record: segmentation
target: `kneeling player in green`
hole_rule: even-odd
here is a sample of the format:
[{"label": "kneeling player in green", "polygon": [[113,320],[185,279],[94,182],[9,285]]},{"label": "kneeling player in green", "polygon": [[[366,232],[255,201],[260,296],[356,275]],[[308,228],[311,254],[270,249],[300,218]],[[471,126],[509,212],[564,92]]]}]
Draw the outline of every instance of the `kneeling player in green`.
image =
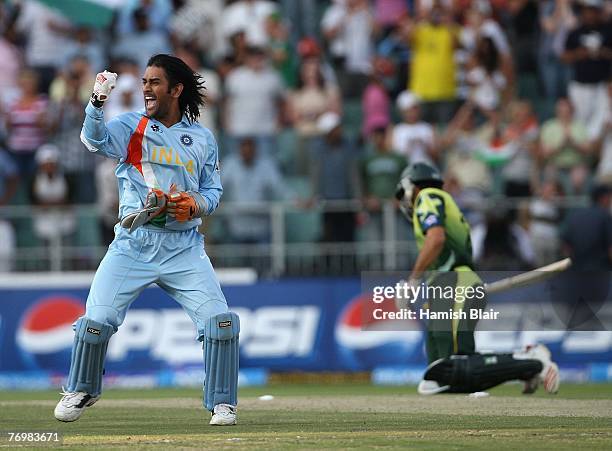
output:
[{"label": "kneeling player in green", "polygon": [[[433,271],[427,282],[429,292],[441,294],[450,289],[455,293],[472,293],[461,298],[438,295],[428,299],[426,347],[429,365],[418,389],[420,394],[432,394],[444,392],[466,393],[484,390],[508,381],[517,379],[525,381],[524,393],[533,393],[541,382],[548,393],[557,393],[559,385],[559,371],[545,345],[538,345],[514,354],[476,354],[474,332],[479,318],[461,312],[484,311],[486,304],[486,297],[483,283],[474,270],[469,226],[452,197],[442,189],[443,180],[437,169],[425,163],[415,163],[404,171],[398,185],[396,196],[405,215],[412,223],[419,253],[408,282],[412,285],[418,285],[426,271]],[[407,307],[400,302],[399,308]]]}]

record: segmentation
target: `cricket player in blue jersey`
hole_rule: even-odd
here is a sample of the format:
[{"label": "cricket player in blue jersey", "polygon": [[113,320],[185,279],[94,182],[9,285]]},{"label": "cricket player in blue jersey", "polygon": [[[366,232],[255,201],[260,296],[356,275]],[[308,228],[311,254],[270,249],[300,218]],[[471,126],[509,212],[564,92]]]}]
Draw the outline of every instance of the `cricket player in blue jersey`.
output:
[{"label": "cricket player in blue jersey", "polygon": [[181,60],[161,53],[150,58],[142,80],[145,110],[120,115],[106,124],[102,108],[116,82],[117,75],[106,71],[97,75],[91,100],[87,106],[81,138],[88,150],[118,160],[116,172],[120,194],[119,223],[115,229],[115,237],[97,271],[88,296],[85,315],[77,320],[68,383],[54,412],[59,421],[75,421],[100,398],[105,356],[109,340],[121,325],[129,306],[147,286],[155,282],[182,306],[196,326],[198,340],[203,342],[205,377],[203,406],[212,412],[211,425],[232,425],[236,423],[239,319],[228,307],[210,261],[205,252],[203,237],[197,230],[203,216],[211,214],[217,207],[222,193],[216,141],[212,133],[196,121],[204,100],[202,79]]}]

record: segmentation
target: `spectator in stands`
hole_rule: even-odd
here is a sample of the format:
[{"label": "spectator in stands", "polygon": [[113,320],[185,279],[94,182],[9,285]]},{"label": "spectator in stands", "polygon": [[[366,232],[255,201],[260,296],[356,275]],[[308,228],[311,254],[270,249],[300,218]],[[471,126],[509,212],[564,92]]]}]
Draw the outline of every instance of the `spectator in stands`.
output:
[{"label": "spectator in stands", "polygon": [[423,20],[427,18],[431,11],[435,7],[441,7],[446,9],[451,12],[454,0],[413,0],[413,5],[414,17],[419,20]]},{"label": "spectator in stands", "polygon": [[560,173],[565,192],[572,193],[570,182],[571,174],[581,172],[591,161],[591,148],[586,127],[579,119],[574,118],[572,105],[568,99],[562,98],[557,101],[556,108],[556,117],[545,122],[542,127],[540,139],[541,160],[552,170]]},{"label": "spectator in stands", "polygon": [[364,233],[368,240],[380,240],[382,236],[382,210],[384,202],[393,200],[400,175],[407,165],[406,159],[395,153],[387,146],[386,137],[386,127],[373,129],[369,137],[372,147],[371,152],[361,158],[359,162],[360,185],[362,189],[362,201],[367,214]]},{"label": "spectator in stands", "polygon": [[511,48],[506,35],[499,24],[493,19],[491,3],[487,0],[473,0],[466,14],[465,24],[461,31],[460,40],[461,46],[470,53],[474,53],[478,42],[479,38],[490,38],[494,43],[500,58],[502,72],[510,88],[514,83],[514,64],[512,59]]},{"label": "spectator in stands", "polygon": [[535,252],[529,236],[524,227],[515,219],[517,214],[501,205],[495,205],[495,207],[488,210],[486,232],[484,240],[482,257],[478,262],[478,266],[481,270],[488,271],[502,270],[507,271],[523,271],[533,268],[535,264]]},{"label": "spectator in stands", "polygon": [[409,72],[409,65],[411,54],[409,43],[406,37],[412,26],[412,20],[409,15],[404,15],[399,20],[397,25],[382,39],[377,42],[376,51],[378,57],[392,63],[394,67],[393,81],[389,80],[388,87],[391,94],[395,97],[401,92],[405,90]]},{"label": "spectator in stands", "polygon": [[329,41],[334,64],[339,74],[340,84],[343,91],[343,97],[354,98],[359,98],[368,81],[368,75],[371,70],[371,62],[373,55],[373,44],[374,22],[367,0],[347,0],[345,1],[335,1],[325,12],[321,25],[324,37]]},{"label": "spectator in stands", "polygon": [[[567,96],[567,86],[570,80],[571,74],[569,67],[563,63],[561,59],[568,33],[576,24],[577,19],[572,10],[571,0],[544,0],[539,3],[540,11],[540,21],[541,31],[539,47],[538,64],[545,95],[548,103],[554,103],[559,97]],[[551,107],[549,111],[555,108]]]},{"label": "spectator in stands", "polygon": [[[119,12],[117,26],[117,31],[119,35],[126,35],[134,33],[139,27],[134,14],[136,10],[141,10],[147,19],[151,29],[156,33],[165,34],[172,15],[172,0],[128,0],[121,3],[124,4]],[[150,53],[147,57],[151,57]]]},{"label": "spectator in stands", "polygon": [[[5,150],[0,148],[0,208],[9,204],[17,189],[19,179],[18,174],[18,170],[9,153]],[[0,214],[0,237],[3,237],[0,241],[0,273],[11,271],[13,267],[13,262],[16,246],[16,238],[12,223],[5,219],[5,214]]]},{"label": "spectator in stands", "polygon": [[469,98],[477,105],[480,110],[486,117],[490,116],[491,112],[498,110],[503,97],[503,92],[507,85],[506,79],[501,70],[501,63],[498,51],[492,39],[486,36],[482,36],[478,38],[475,51],[467,73],[467,82],[470,88]]},{"label": "spectator in stands", "polygon": [[363,113],[362,132],[362,137],[367,140],[370,134],[376,129],[385,129],[391,124],[391,102],[389,94],[385,85],[385,78],[391,75],[393,71],[393,67],[389,61],[383,58],[375,58],[373,66],[373,70],[369,83],[364,91],[362,98],[362,109]]},{"label": "spectator in stands", "polygon": [[409,13],[408,4],[405,0],[374,0],[374,11],[375,23],[380,35],[384,37],[388,36],[396,27],[401,19]]},{"label": "spectator in stands", "polygon": [[169,26],[173,40],[178,46],[188,46],[207,56],[207,63],[211,63],[222,57],[228,50],[229,43],[227,43],[220,26],[224,4],[224,0],[186,0],[177,10],[170,20]]},{"label": "spectator in stands", "polygon": [[279,13],[273,13],[266,20],[266,30],[269,42],[268,46],[272,65],[276,69],[283,80],[286,87],[290,88],[294,87],[296,82],[295,71],[296,64],[289,40],[289,32]]},{"label": "spectator in stands", "polygon": [[225,129],[230,138],[229,147],[230,153],[238,151],[236,141],[245,137],[254,137],[257,141],[257,152],[259,156],[270,157],[275,156],[276,143],[275,136],[280,124],[281,112],[283,107],[284,87],[278,74],[270,67],[264,50],[259,48],[251,47],[248,52],[245,65],[237,68],[230,72],[225,81],[225,91],[226,95],[224,119]]},{"label": "spectator in stands", "polygon": [[609,285],[609,272],[612,267],[612,218],[610,211],[612,196],[612,189],[609,185],[602,184],[595,186],[591,193],[592,206],[576,209],[571,211],[563,225],[561,235],[564,254],[572,258],[572,268],[578,270],[583,271],[595,271],[599,270],[608,271],[606,275]]},{"label": "spectator in stands", "polygon": [[601,184],[594,187],[591,192],[591,205],[575,209],[569,213],[561,228],[562,249],[565,256],[572,257],[572,266],[563,277],[552,281],[551,294],[557,315],[567,325],[568,329],[592,331],[601,326],[601,321],[597,318],[597,314],[609,299],[610,291],[610,271],[612,267],[612,216],[610,210],[612,203],[612,186]]},{"label": "spectator in stands", "polygon": [[554,179],[549,179],[544,181],[540,186],[536,195],[531,200],[529,204],[529,225],[528,232],[534,249],[536,266],[540,267],[558,260],[560,253],[560,242],[558,225],[562,218],[562,212],[557,200],[562,194],[562,189],[560,184]]},{"label": "spectator in stands", "polygon": [[437,3],[428,10],[424,19],[416,22],[406,30],[412,53],[409,88],[414,94],[420,97],[423,103],[423,116],[427,122],[438,124],[445,123],[451,119],[455,111],[455,101],[457,97],[456,71],[454,57],[454,53],[457,46],[458,29],[453,23],[448,9]]},{"label": "spectator in stands", "polygon": [[332,65],[326,60],[324,58],[320,47],[316,40],[312,37],[306,37],[299,41],[297,48],[297,52],[301,62],[308,60],[314,60],[319,64],[320,70],[327,85],[332,86],[336,89],[338,89],[338,81]]},{"label": "spectator in stands", "polygon": [[318,14],[318,4],[317,0],[281,0],[282,10],[289,21],[291,36],[291,41],[294,46],[299,40],[307,36],[313,36],[319,33],[317,20]]},{"label": "spectator in stands", "polygon": [[140,71],[143,73],[147,62],[152,55],[163,53],[171,53],[171,47],[167,34],[150,26],[150,18],[145,9],[140,8],[133,11],[134,30],[125,34],[121,34],[116,44],[112,49],[112,56],[115,58],[126,58],[137,62]]},{"label": "spectator in stands", "polygon": [[66,96],[73,96],[73,88],[77,89],[77,97],[83,106],[90,100],[91,92],[91,87],[95,79],[95,72],[93,72],[88,59],[82,55],[76,55],[57,75],[52,82],[49,89],[49,97],[52,102],[59,103],[63,102]]},{"label": "spectator in stands", "polygon": [[532,193],[532,187],[535,183],[536,177],[536,161],[539,132],[538,124],[530,103],[524,100],[516,100],[508,106],[509,121],[503,130],[502,141],[513,144],[514,150],[511,156],[504,166],[501,173],[504,181],[504,194],[509,197],[529,197]]},{"label": "spectator in stands", "polygon": [[231,71],[244,65],[247,59],[249,48],[247,44],[245,31],[239,30],[230,36],[229,41],[230,47],[228,51],[218,64],[217,71],[221,80],[224,82]]},{"label": "spectator in stands", "polygon": [[19,93],[18,86],[18,78],[22,68],[23,62],[20,50],[17,46],[17,38],[14,26],[8,26],[0,36],[0,88],[2,95],[0,102],[0,110],[16,99]]},{"label": "spectator in stands", "polygon": [[107,158],[103,158],[97,165],[95,169],[95,185],[97,193],[97,203],[99,218],[99,225],[103,244],[108,247],[115,237],[114,228],[118,221],[119,203],[119,198],[117,178],[115,172],[117,165],[117,161]]},{"label": "spectator in stands", "polygon": [[17,31],[24,36],[26,41],[25,50],[25,61],[27,66],[38,74],[40,92],[47,93],[50,84],[57,70],[62,68],[65,61],[64,53],[68,48],[68,37],[72,31],[71,23],[52,8],[34,0],[27,0],[22,2],[16,24]]},{"label": "spectator in stands", "polygon": [[[320,143],[315,164],[313,183],[313,191],[317,200],[331,201],[356,199],[360,198],[357,162],[359,156],[356,147],[344,137],[341,125],[341,118],[337,113],[329,112],[321,116],[318,121],[318,128],[324,136]],[[354,240],[355,232],[355,216],[353,212],[348,211],[326,211],[323,215],[323,242],[350,242]]]},{"label": "spectator in stands", "polygon": [[223,35],[227,39],[239,31],[244,31],[247,45],[253,47],[266,48],[269,42],[265,27],[266,20],[269,16],[277,11],[277,6],[274,2],[266,0],[238,0],[226,7],[223,11],[221,18],[221,27]]},{"label": "spectator in stands", "polygon": [[[248,207],[260,203],[276,200],[281,200],[287,197],[287,188],[284,184],[280,173],[274,160],[257,154],[256,139],[249,137],[240,139],[238,155],[232,155],[224,161],[222,180],[224,188],[224,201],[238,207]],[[228,228],[232,242],[247,244],[265,243],[270,241],[271,235],[269,214],[267,210],[260,211],[252,208],[250,210],[240,211],[227,217]]]},{"label": "spectator in stands", "polygon": [[603,121],[608,109],[608,97],[606,93],[606,84],[611,74],[612,52],[612,32],[608,23],[603,20],[603,0],[581,0],[582,5],[579,20],[578,27],[569,33],[562,58],[564,62],[571,65],[573,70],[573,76],[568,89],[569,96],[574,107],[576,119],[591,128],[590,133],[591,138],[595,138],[597,128]]},{"label": "spectator in stands", "polygon": [[79,26],[74,33],[74,39],[68,45],[65,56],[65,61],[64,66],[69,65],[76,57],[84,57],[89,63],[93,74],[100,72],[107,68],[106,56],[104,48],[104,42],[100,36],[96,36],[95,31],[90,28],[83,26]]},{"label": "spectator in stands", "polygon": [[612,186],[612,80],[608,82],[608,89],[609,107],[606,118],[599,131],[597,138],[594,143],[594,147],[599,156],[599,161],[597,169],[597,177],[601,183],[606,183]]},{"label": "spectator in stands", "polygon": [[340,113],[340,95],[334,86],[330,86],[326,83],[320,70],[320,65],[316,59],[307,59],[300,65],[298,84],[297,88],[288,95],[287,109],[291,123],[295,129],[298,138],[295,159],[295,172],[302,175],[310,173],[315,142],[321,133],[317,126],[318,119],[325,113],[331,111]]},{"label": "spectator in stands", "polygon": [[517,93],[519,97],[532,98],[539,94],[539,89],[537,75],[537,52],[538,48],[537,44],[540,36],[540,25],[538,19],[538,1],[534,0],[509,1],[506,8],[506,18],[505,29],[510,36],[513,54],[513,58],[516,63],[517,83]]},{"label": "spectator in stands", "polygon": [[445,156],[446,168],[447,175],[455,179],[458,187],[461,191],[467,190],[480,192],[482,197],[486,194],[490,194],[492,189],[492,180],[489,168],[481,159],[477,158],[477,152],[484,146],[477,132],[475,115],[476,107],[473,102],[466,102],[459,110],[439,140],[438,145]]},{"label": "spectator in stands", "polygon": [[389,140],[389,147],[399,154],[405,157],[408,163],[412,164],[416,162],[432,162],[435,158],[435,149],[434,145],[435,141],[434,129],[430,124],[421,120],[420,99],[413,93],[409,91],[404,91],[397,98],[396,102],[397,108],[401,114],[402,122],[389,128],[388,138]]},{"label": "spectator in stands", "polygon": [[20,95],[7,110],[6,115],[7,141],[9,149],[19,169],[19,173],[24,181],[28,182],[35,169],[34,155],[37,149],[46,141],[49,122],[47,114],[48,103],[46,97],[39,94],[38,87],[39,78],[36,72],[29,70],[24,70],[20,75],[19,79]]},{"label": "spectator in stands", "polygon": [[68,182],[60,170],[60,151],[54,144],[44,144],[36,151],[36,162],[38,166],[31,187],[32,204],[37,207],[33,214],[33,223],[35,234],[47,244],[52,243],[67,237],[75,231],[76,223],[74,213],[69,207],[70,192]]}]

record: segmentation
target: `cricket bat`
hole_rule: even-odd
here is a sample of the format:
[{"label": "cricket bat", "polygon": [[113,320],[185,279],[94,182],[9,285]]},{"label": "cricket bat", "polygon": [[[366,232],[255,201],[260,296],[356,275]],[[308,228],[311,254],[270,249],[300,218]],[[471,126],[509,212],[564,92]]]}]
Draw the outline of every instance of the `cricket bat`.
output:
[{"label": "cricket bat", "polygon": [[557,274],[557,273],[568,269],[571,265],[571,258],[567,258],[530,271],[506,278],[485,285],[486,292],[492,294],[523,286],[542,281]]}]

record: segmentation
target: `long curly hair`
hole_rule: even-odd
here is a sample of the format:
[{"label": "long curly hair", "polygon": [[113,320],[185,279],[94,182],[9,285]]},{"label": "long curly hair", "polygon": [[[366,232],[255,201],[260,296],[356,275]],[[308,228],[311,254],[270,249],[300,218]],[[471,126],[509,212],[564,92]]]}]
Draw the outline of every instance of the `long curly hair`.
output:
[{"label": "long curly hair", "polygon": [[204,83],[202,76],[194,71],[181,59],[171,55],[163,54],[158,54],[151,57],[146,66],[153,66],[163,68],[169,81],[169,90],[179,83],[183,85],[183,90],[179,98],[179,108],[182,114],[186,114],[188,118],[191,122],[196,122],[200,115],[200,107],[205,104]]}]

